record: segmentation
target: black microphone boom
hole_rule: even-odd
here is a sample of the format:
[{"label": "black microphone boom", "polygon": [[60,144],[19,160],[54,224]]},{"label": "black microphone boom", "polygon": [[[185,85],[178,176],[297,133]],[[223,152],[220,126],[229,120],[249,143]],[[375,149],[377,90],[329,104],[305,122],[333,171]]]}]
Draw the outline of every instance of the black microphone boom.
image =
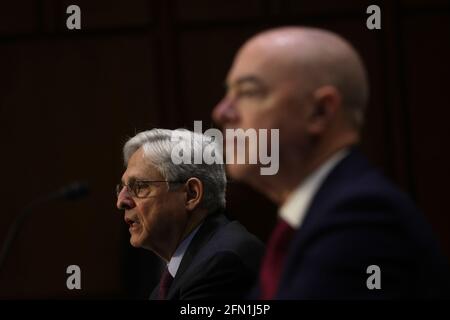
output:
[{"label": "black microphone boom", "polygon": [[89,191],[88,186],[84,183],[79,182],[75,182],[56,191],[46,195],[40,197],[36,199],[23,209],[20,213],[15,219],[8,230],[8,232],[0,252],[0,272],[7,257],[12,244],[17,234],[22,226],[24,222],[35,207],[53,200],[63,199],[72,200],[77,200],[84,197],[88,195]]},{"label": "black microphone boom", "polygon": [[79,182],[75,182],[63,188],[56,192],[55,197],[56,198],[61,198],[71,200],[77,200],[84,197],[88,195],[89,191],[88,186],[84,183]]}]

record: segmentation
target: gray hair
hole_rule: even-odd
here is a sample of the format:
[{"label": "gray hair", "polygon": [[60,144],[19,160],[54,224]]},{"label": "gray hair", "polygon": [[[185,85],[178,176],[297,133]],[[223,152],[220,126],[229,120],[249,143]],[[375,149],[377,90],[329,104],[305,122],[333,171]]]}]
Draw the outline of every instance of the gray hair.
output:
[{"label": "gray hair", "polygon": [[[199,165],[192,160],[199,158],[203,160],[203,150],[213,148],[217,152],[219,152],[217,143],[209,136],[183,129],[172,130],[155,128],[151,130],[140,132],[126,142],[123,148],[123,153],[126,166],[130,158],[138,149],[142,147],[145,159],[157,169],[166,180],[173,181],[185,181],[192,177],[197,177],[203,184],[204,192],[201,207],[207,208],[209,212],[225,208],[225,197],[227,181],[223,164],[207,164],[202,161]],[[175,146],[179,146],[180,143],[187,147],[183,149],[191,151],[191,163],[175,164],[172,160],[172,151]],[[177,139],[173,139],[174,135]]]}]

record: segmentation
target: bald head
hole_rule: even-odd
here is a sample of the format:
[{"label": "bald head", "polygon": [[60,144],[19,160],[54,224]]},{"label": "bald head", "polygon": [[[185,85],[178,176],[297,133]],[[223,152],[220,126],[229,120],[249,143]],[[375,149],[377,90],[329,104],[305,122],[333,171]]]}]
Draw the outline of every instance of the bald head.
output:
[{"label": "bald head", "polygon": [[[330,85],[338,90],[342,99],[342,104],[346,111],[352,124],[358,128],[362,126],[364,110],[367,103],[369,91],[366,71],[362,62],[356,51],[348,42],[338,35],[325,30],[303,27],[286,27],[274,29],[258,34],[249,40],[239,51],[238,56],[247,55],[252,55],[262,67],[268,67],[272,68],[273,81],[281,81],[289,78],[297,80],[299,85],[298,89],[300,94],[306,95],[323,86]],[[235,63],[240,63],[238,58]]]},{"label": "bald head", "polygon": [[[269,147],[278,146],[270,151],[279,154],[279,172],[272,176],[259,175],[261,164],[227,164],[227,171],[233,179],[246,182],[266,194],[276,202],[282,203],[289,193],[310,173],[339,150],[359,143],[364,110],[368,99],[368,86],[366,72],[361,60],[353,47],[338,35],[324,30],[301,27],[290,27],[270,30],[256,35],[246,42],[239,51],[227,76],[227,91],[223,98],[215,107],[212,114],[214,121],[224,129],[232,128],[259,130],[276,129],[280,134]],[[251,145],[252,150],[260,150],[263,139]],[[231,151],[235,147],[231,144]]]}]

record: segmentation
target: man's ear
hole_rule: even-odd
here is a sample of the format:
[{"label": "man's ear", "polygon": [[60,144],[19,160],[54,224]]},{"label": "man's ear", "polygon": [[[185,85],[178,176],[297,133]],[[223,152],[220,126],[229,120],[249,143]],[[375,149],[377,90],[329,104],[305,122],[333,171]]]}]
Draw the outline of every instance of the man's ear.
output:
[{"label": "man's ear", "polygon": [[185,185],[186,189],[186,202],[185,206],[188,212],[189,211],[193,211],[194,209],[198,207],[203,197],[203,184],[201,180],[195,177],[191,177],[193,178],[188,179]]},{"label": "man's ear", "polygon": [[340,93],[336,87],[329,85],[323,86],[315,90],[313,94],[313,100],[312,111],[309,118],[308,127],[308,131],[312,134],[321,134],[329,125],[334,118],[335,118],[341,107],[342,97]]}]

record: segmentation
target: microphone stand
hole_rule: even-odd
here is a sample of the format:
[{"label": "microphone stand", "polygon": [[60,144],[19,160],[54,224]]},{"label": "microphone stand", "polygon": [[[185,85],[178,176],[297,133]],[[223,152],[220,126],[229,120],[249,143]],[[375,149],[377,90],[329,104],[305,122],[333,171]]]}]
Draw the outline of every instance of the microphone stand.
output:
[{"label": "microphone stand", "polygon": [[33,209],[43,204],[50,202],[54,200],[61,199],[76,200],[85,196],[88,194],[88,190],[87,186],[81,183],[77,182],[64,187],[57,191],[47,195],[42,196],[38,198],[33,201],[23,209],[15,219],[9,228],[4,242],[1,249],[0,254],[0,273],[2,269],[7,257],[11,247],[17,235],[24,223],[26,221]]}]

